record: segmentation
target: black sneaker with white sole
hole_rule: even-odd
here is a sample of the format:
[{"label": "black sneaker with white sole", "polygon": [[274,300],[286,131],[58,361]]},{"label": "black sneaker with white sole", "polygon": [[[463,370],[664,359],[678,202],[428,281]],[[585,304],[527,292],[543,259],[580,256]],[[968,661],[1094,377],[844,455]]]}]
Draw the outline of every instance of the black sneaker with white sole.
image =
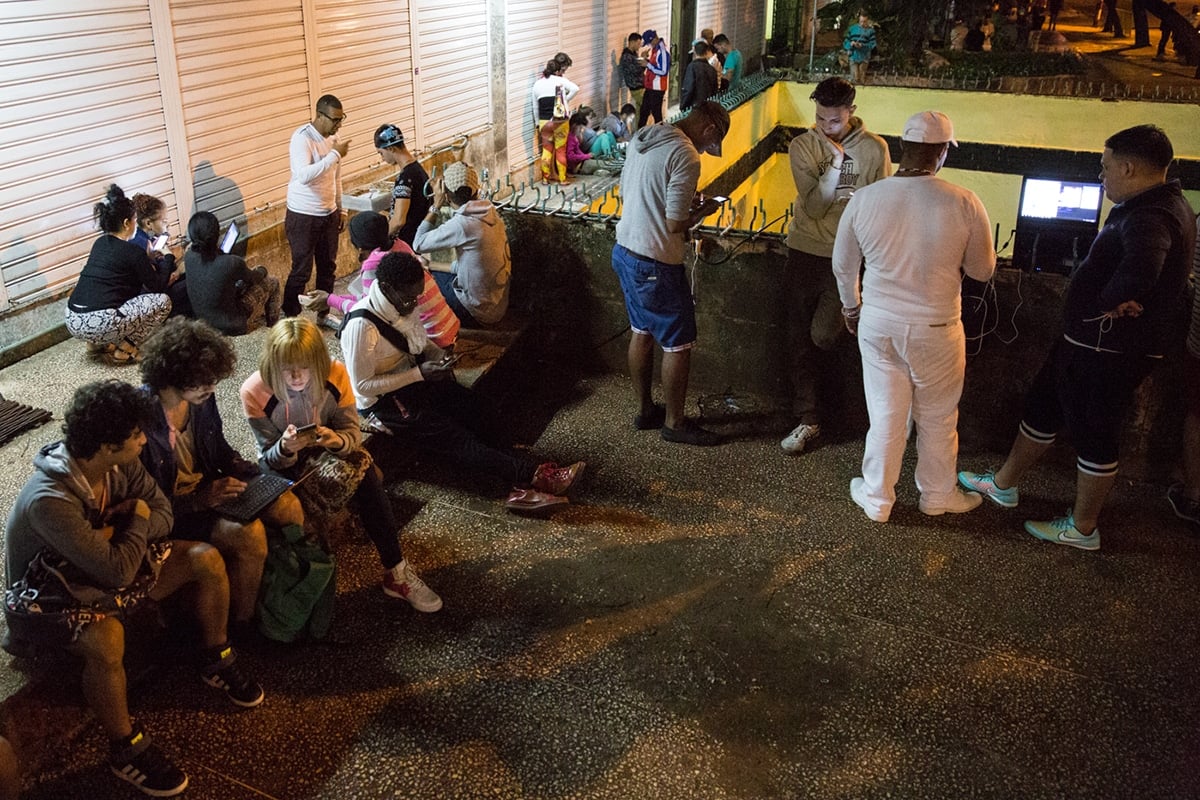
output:
[{"label": "black sneaker with white sole", "polygon": [[180,794],[188,787],[188,777],[140,730],[135,730],[130,737],[113,744],[109,761],[112,772],[151,797],[172,797]]},{"label": "black sneaker with white sole", "polygon": [[251,708],[261,704],[265,695],[260,685],[242,673],[236,662],[237,655],[232,646],[227,644],[213,653],[215,657],[212,662],[201,670],[201,676],[205,683],[212,687],[224,690],[231,701],[240,707]]}]

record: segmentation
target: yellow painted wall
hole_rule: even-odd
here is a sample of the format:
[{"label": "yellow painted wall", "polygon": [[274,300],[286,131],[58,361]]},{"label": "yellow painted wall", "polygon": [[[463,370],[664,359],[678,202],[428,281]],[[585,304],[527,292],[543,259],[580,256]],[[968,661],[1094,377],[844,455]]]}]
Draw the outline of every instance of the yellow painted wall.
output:
[{"label": "yellow painted wall", "polygon": [[[1064,98],[989,93],[865,86],[859,89],[856,102],[867,127],[878,134],[900,136],[904,121],[913,113],[927,109],[941,110],[953,119],[958,141],[1026,147],[1036,147],[1095,152],[1097,169],[1104,139],[1120,129],[1152,121],[1168,132],[1178,157],[1200,158],[1200,113],[1194,105]],[[780,82],[731,113],[731,129],[723,144],[722,158],[702,157],[701,187],[706,186],[778,125],[793,127],[811,126],[813,105],[809,97],[815,84]],[[730,209],[715,224],[743,229],[760,229],[763,223],[783,215],[796,194],[785,154],[776,154],[731,195]],[[993,223],[1000,224],[1000,243],[1004,242],[1015,225],[1022,176],[955,169],[952,151],[940,176],[972,190],[981,198]],[[1185,192],[1193,208],[1200,209],[1200,191]],[[782,232],[782,220],[769,225],[767,231]],[[763,208],[755,220],[754,208]],[[602,210],[611,214],[612,204]],[[1111,205],[1106,199],[1104,214]]]}]

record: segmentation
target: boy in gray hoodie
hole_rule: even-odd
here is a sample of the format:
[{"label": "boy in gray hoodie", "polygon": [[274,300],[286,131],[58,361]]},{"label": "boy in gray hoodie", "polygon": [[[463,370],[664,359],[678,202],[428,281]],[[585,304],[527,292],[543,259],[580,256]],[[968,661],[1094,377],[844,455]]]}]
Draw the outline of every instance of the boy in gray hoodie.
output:
[{"label": "boy in gray hoodie", "polygon": [[[79,388],[66,411],[62,441],[44,446],[34,458],[35,472],[16,499],[8,521],[5,608],[10,630],[5,647],[27,655],[29,647],[60,648],[83,658],[83,692],[89,706],[110,739],[110,767],[115,774],[153,796],[174,796],[185,789],[189,780],[129,717],[124,666],[124,616],[143,598],[158,600],[186,587],[193,591],[192,607],[205,649],[199,663],[202,680],[224,691],[234,704],[248,708],[262,703],[263,689],[241,673],[225,630],[230,592],[221,556],[210,544],[166,539],[173,523],[171,506],[138,459],[153,412],[152,401],[129,384],[105,380]],[[49,569],[58,572],[64,581],[56,586]]]},{"label": "boy in gray hoodie", "polygon": [[[413,241],[414,251],[424,254],[441,249],[454,248],[455,258],[448,271],[433,269],[432,273],[448,304],[465,327],[477,328],[498,323],[508,310],[511,260],[504,222],[490,201],[478,199],[479,179],[475,170],[463,162],[454,162],[447,166],[440,181],[435,181],[433,203],[418,228]],[[448,202],[454,210],[449,219],[439,225],[439,211]]]}]

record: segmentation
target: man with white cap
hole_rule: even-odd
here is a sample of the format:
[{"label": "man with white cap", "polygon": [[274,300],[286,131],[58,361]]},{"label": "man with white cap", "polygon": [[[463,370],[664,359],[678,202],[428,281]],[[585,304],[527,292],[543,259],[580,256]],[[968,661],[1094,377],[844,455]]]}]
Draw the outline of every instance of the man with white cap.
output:
[{"label": "man with white cap", "polygon": [[[508,310],[511,257],[504,222],[491,202],[477,197],[480,184],[477,172],[464,162],[452,162],[444,168],[441,179],[434,181],[433,204],[418,227],[413,243],[414,249],[420,253],[453,248],[455,259],[448,269],[433,267],[433,274],[448,304],[465,327],[477,328],[498,323]],[[453,211],[447,220],[439,224],[439,211],[448,203]]]},{"label": "man with white cap", "polygon": [[[849,201],[839,224],[833,251],[833,268],[848,330],[858,335],[870,425],[866,440],[861,476],[850,481],[851,496],[873,522],[886,522],[891,514],[911,417],[918,433],[916,482],[921,494],[919,509],[928,516],[969,511],[982,502],[978,493],[959,491],[956,480],[957,417],[965,370],[965,337],[960,319],[962,274],[987,282],[996,268],[989,218],[976,194],[936,177],[952,144],[957,147],[950,118],[937,111],[925,111],[908,118],[903,129],[901,162],[893,177],[859,189]],[[860,265],[866,268],[860,285]]]}]

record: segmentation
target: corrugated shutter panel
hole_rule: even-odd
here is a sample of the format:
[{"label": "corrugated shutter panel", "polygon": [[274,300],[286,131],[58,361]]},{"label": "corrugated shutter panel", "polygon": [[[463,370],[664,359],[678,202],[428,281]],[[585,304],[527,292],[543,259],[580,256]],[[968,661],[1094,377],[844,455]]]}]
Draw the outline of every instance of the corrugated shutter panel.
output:
[{"label": "corrugated shutter panel", "polygon": [[14,302],[32,300],[67,287],[78,276],[96,234],[90,211],[110,182],[116,182],[130,195],[139,190],[162,198],[171,209],[175,204],[148,3],[110,0],[100,9],[86,0],[36,0],[0,4],[0,26],[5,31],[0,46],[0,95],[4,96],[6,112],[0,119],[0,186],[4,187],[0,216],[9,235],[0,247],[0,270],[4,287],[0,310]]},{"label": "corrugated shutter panel", "polygon": [[506,5],[506,40],[520,44],[506,53],[507,84],[506,90],[507,138],[509,167],[516,170],[530,163],[535,157],[533,118],[534,111],[531,96],[533,83],[540,75],[546,63],[558,51],[547,41],[545,47],[532,47],[528,44],[545,42],[547,21],[555,19],[559,11],[556,0],[510,0]]},{"label": "corrugated shutter panel", "polygon": [[456,0],[420,0],[417,11],[418,86],[422,119],[423,149],[450,142],[457,134],[476,129],[490,122],[490,78],[487,3]]},{"label": "corrugated shutter panel", "polygon": [[289,178],[288,143],[294,129],[311,118],[302,16],[299,1],[273,3],[264,8],[255,4],[222,2],[218,0],[176,0],[170,4],[196,209],[212,211],[224,222],[268,203],[281,204],[284,199]]},{"label": "corrugated shutter panel", "polygon": [[640,34],[646,29],[639,15],[640,3],[636,0],[609,0],[606,21],[607,30],[606,49],[606,78],[607,86],[605,107],[599,110],[602,117],[609,111],[619,108],[620,103],[627,102],[628,92],[621,92],[622,84],[618,70],[618,65],[629,34],[635,31]]},{"label": "corrugated shutter panel", "polygon": [[607,77],[611,70],[607,67],[606,24],[606,2],[602,0],[561,0],[560,29],[560,49],[571,57],[573,63],[566,76],[580,87],[580,92],[572,104],[573,109],[587,104],[603,116],[606,110]]},{"label": "corrugated shutter panel", "polygon": [[320,61],[320,93],[332,93],[342,101],[348,120],[339,131],[339,137],[352,139],[352,146],[342,164],[343,181],[379,166],[381,160],[373,146],[373,132],[383,123],[397,124],[406,135],[406,144],[414,150],[424,144],[416,141],[411,24],[408,4],[394,0],[347,3],[336,0],[324,0],[317,5],[317,26]]},{"label": "corrugated shutter panel", "polygon": [[761,54],[765,38],[765,15],[762,0],[737,0],[736,18],[731,22],[731,29],[725,31],[734,48],[741,51],[744,60]]}]

